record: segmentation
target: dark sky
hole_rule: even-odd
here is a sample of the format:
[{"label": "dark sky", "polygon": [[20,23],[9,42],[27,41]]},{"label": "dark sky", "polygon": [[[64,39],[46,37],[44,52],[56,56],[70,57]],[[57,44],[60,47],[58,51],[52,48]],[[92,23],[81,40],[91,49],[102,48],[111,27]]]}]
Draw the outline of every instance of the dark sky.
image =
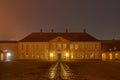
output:
[{"label": "dark sky", "polygon": [[99,39],[111,39],[115,38],[116,39],[120,39],[120,0],[0,0],[0,40],[18,40],[33,32],[39,32],[41,28],[46,32],[50,31],[53,27],[54,31],[59,32],[65,31],[66,28],[68,28],[70,32],[82,32],[84,28],[88,31],[87,32]]}]

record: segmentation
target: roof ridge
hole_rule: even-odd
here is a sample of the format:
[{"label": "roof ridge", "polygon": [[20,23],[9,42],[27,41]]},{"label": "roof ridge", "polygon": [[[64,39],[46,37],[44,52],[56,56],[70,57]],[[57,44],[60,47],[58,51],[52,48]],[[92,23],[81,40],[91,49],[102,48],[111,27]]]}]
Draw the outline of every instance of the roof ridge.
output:
[{"label": "roof ridge", "polygon": [[40,33],[34,32],[36,33],[32,33],[20,40],[21,41],[49,41],[53,39],[54,38],[58,37],[59,36],[71,41],[97,41],[99,40],[95,38],[89,34],[85,32],[38,32]]}]

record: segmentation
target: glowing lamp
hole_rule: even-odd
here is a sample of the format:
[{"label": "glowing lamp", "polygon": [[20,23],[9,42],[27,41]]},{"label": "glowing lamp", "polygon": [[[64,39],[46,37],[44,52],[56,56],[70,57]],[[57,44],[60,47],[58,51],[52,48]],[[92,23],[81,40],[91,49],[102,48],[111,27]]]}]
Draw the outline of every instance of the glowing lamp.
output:
[{"label": "glowing lamp", "polygon": [[52,54],[51,52],[50,57],[53,57],[53,53]]},{"label": "glowing lamp", "polygon": [[66,53],[66,57],[70,56],[68,55],[70,54]]},{"label": "glowing lamp", "polygon": [[11,53],[8,52],[7,55],[7,57],[11,56]]},{"label": "glowing lamp", "polygon": [[73,59],[73,56],[70,57]]}]

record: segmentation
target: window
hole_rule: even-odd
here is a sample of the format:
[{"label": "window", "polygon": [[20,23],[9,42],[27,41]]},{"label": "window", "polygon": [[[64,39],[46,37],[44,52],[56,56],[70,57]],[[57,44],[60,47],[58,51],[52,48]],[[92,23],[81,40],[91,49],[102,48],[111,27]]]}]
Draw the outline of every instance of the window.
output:
[{"label": "window", "polygon": [[43,51],[44,49],[44,45],[42,43],[41,48]]},{"label": "window", "polygon": [[95,45],[93,44],[91,44],[91,49],[94,50],[95,49]]},{"label": "window", "polygon": [[73,44],[70,44],[70,49],[73,49]]},{"label": "window", "polygon": [[79,49],[83,49],[83,47],[81,43],[79,47],[81,48]]},{"label": "window", "polygon": [[75,44],[75,49],[78,49],[78,44]]},{"label": "window", "polygon": [[94,54],[96,59],[98,59],[100,57],[99,52],[97,52]]},{"label": "window", "polygon": [[115,53],[115,59],[118,59],[118,53]]},{"label": "window", "polygon": [[27,43],[26,45],[26,49],[29,49],[29,45]]},{"label": "window", "polygon": [[113,54],[111,53],[109,53],[109,59],[112,60],[113,56]]},{"label": "window", "polygon": [[97,43],[95,46],[96,50],[100,49],[99,48],[99,45]]},{"label": "window", "polygon": [[63,44],[63,49],[66,49],[67,45],[65,44]]},{"label": "window", "polygon": [[56,48],[56,44],[54,42],[52,45],[53,50],[54,49]]},{"label": "window", "polygon": [[31,45],[31,49],[34,49],[34,45]]},{"label": "window", "polygon": [[21,44],[21,48],[23,51],[24,47],[24,46],[25,45]]},{"label": "window", "polygon": [[49,45],[47,43],[46,48],[47,49],[49,49]]},{"label": "window", "polygon": [[40,45],[36,44],[36,48],[38,51],[39,47],[39,46]]},{"label": "window", "polygon": [[94,59],[94,53],[91,53],[90,55],[90,59]]},{"label": "window", "polygon": [[61,49],[61,44],[58,44],[58,49]]}]

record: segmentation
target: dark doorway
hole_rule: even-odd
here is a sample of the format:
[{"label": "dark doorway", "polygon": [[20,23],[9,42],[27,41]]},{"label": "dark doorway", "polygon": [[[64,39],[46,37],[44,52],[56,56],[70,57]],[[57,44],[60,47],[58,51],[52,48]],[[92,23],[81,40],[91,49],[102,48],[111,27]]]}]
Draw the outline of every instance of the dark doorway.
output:
[{"label": "dark doorway", "polygon": [[58,53],[58,60],[61,60],[61,55],[62,54]]}]

